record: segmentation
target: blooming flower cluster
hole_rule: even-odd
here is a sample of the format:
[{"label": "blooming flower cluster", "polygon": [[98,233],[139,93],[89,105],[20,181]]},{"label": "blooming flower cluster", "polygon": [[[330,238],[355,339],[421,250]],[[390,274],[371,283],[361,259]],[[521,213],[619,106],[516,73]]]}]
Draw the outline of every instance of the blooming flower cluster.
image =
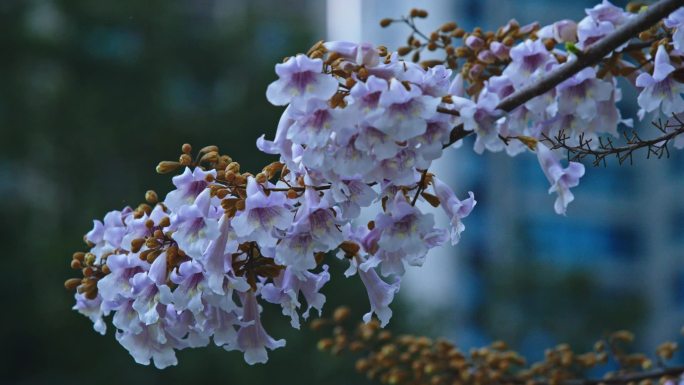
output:
[{"label": "blooming flower cluster", "polygon": [[[574,196],[570,191],[584,174],[584,165],[572,161],[564,168],[550,138],[564,136],[569,140],[588,143],[602,135],[617,135],[618,124],[626,124],[615,104],[622,98],[616,77],[628,71],[639,89],[640,116],[659,110],[668,115],[684,112],[683,88],[676,77],[681,61],[683,10],[673,13],[663,24],[671,30],[673,47],[662,45],[636,69],[623,59],[584,68],[550,90],[505,112],[500,106],[502,101],[570,61],[579,60],[582,51],[635,17],[605,0],[578,23],[566,19],[545,27],[508,25],[500,34],[519,33],[521,41],[495,40],[492,35],[472,34],[464,37],[464,55],[479,62],[456,73],[443,64],[424,65],[406,61],[382,47],[340,41],[315,44],[307,55],[299,54],[274,67],[278,78],[267,88],[266,97],[273,105],[285,107],[273,140],[258,138],[257,148],[280,158],[255,175],[240,171],[240,165],[210,145],[193,157],[191,147],[185,144],[179,162],[160,162],[158,172],[184,171],[172,179],[175,187],[161,202],[153,191],[146,195],[147,204],[108,213],[85,237],[89,250],[74,254],[72,267],[82,269],[83,277],[67,280],[66,287],[77,288],[75,309],[91,319],[97,332],[106,333],[105,317],[111,316],[117,339],[138,362],[162,368],[176,363],[175,350],[215,344],[229,350],[240,350],[249,364],[266,362],[268,351],[284,346],[286,341],[273,339],[263,327],[260,316],[263,304],[277,304],[295,329],[314,311],[321,313],[326,298],[320,291],[331,278],[328,260],[336,257],[347,263],[346,276],[357,275],[367,290],[370,310],[363,318],[367,323],[374,315],[386,326],[392,314],[391,305],[407,266],[421,266],[430,250],[448,242],[457,244],[465,227],[463,221],[477,204],[473,193],[460,200],[451,188],[428,170],[446,147],[462,144],[462,137],[452,137],[457,130],[475,135],[474,152],[504,151],[512,156],[529,150],[536,151],[542,171],[557,196],[553,209],[563,215]],[[446,227],[437,226],[433,214],[423,212],[427,204],[441,208],[449,223]],[[499,65],[481,84],[476,81],[488,65]],[[375,208],[370,217],[361,221],[363,209]]]}]

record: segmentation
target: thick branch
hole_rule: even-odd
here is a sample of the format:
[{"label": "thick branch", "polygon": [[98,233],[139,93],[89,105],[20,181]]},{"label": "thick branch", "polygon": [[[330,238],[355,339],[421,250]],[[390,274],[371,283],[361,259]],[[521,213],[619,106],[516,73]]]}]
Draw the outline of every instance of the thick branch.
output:
[{"label": "thick branch", "polygon": [[[599,63],[605,56],[645,30],[649,28],[667,16],[679,7],[684,6],[684,0],[662,0],[649,6],[647,10],[636,16],[613,32],[594,43],[575,60],[567,62],[559,66],[535,83],[526,86],[510,95],[500,102],[496,108],[506,112],[511,111],[537,96],[544,94],[583,69]],[[448,147],[457,141],[471,134],[473,132],[464,130],[462,125],[454,127],[449,142],[443,147]]]},{"label": "thick branch", "polygon": [[582,53],[576,60],[567,62],[553,70],[537,82],[521,89],[506,97],[497,107],[504,111],[509,112],[537,96],[549,91],[562,82],[585,68],[599,63],[605,56],[645,30],[652,26],[680,7],[684,5],[684,0],[662,0],[649,6],[647,10],[636,16],[610,34],[597,41]]}]

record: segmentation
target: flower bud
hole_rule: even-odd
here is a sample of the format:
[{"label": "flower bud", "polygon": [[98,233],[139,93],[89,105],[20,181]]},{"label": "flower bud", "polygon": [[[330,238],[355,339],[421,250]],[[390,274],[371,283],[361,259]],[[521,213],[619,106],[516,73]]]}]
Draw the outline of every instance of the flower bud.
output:
[{"label": "flower bud", "polygon": [[465,43],[466,46],[474,50],[476,50],[481,49],[484,45],[484,41],[480,38],[476,36],[472,35],[471,35],[466,38]]},{"label": "flower bud", "polygon": [[160,174],[165,174],[177,170],[182,165],[178,162],[168,161],[163,161],[158,164],[156,168],[156,172]]},{"label": "flower bud", "polygon": [[385,18],[380,21],[380,26],[383,28],[387,27],[392,24],[393,20],[389,18]]},{"label": "flower bud", "polygon": [[179,158],[179,163],[183,166],[188,166],[192,164],[192,159],[190,155],[186,154],[182,154]]},{"label": "flower bud", "polygon": [[81,278],[70,278],[72,279],[67,279],[64,283],[64,287],[68,290],[73,290],[75,289],[81,284],[82,280]]},{"label": "flower bud", "polygon": [[145,194],[145,198],[146,202],[150,204],[154,204],[158,203],[158,197],[157,193],[153,190],[148,190]]}]

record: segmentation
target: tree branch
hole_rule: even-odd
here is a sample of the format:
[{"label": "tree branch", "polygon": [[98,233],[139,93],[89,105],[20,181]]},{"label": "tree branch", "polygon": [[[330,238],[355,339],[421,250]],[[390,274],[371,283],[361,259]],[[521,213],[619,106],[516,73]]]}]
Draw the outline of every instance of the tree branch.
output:
[{"label": "tree branch", "polygon": [[[583,69],[598,63],[607,55],[643,31],[649,28],[667,16],[678,8],[684,5],[684,0],[662,0],[649,6],[647,10],[636,16],[613,32],[607,35],[588,47],[576,60],[569,61],[559,66],[535,83],[526,86],[510,95],[500,102],[496,108],[506,112],[510,112],[533,98],[551,90],[557,85],[571,77]],[[463,125],[458,125],[452,131],[449,142],[443,146],[445,148],[472,133],[463,129]]]},{"label": "tree branch", "polygon": [[684,5],[684,0],[662,0],[649,6],[647,10],[636,16],[610,34],[607,35],[593,44],[580,55],[576,60],[568,62],[556,68],[534,84],[524,87],[505,98],[496,108],[509,112],[537,96],[549,91],[562,82],[585,68],[599,63],[605,56],[643,31],[649,28],[667,16],[678,8]]}]

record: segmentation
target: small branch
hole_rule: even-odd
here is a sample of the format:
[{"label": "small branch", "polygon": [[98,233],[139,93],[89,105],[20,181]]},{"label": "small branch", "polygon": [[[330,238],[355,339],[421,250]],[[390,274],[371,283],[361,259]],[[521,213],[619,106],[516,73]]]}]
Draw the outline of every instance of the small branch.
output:
[{"label": "small branch", "polygon": [[[681,122],[675,114],[674,117],[678,124],[672,125],[667,122],[653,122],[653,125],[665,134],[655,138],[646,140],[641,139],[635,131],[630,134],[624,133],[625,140],[628,145],[616,147],[610,138],[606,138],[605,141],[599,138],[599,144],[597,148],[592,148],[591,144],[591,139],[586,139],[582,136],[579,137],[579,144],[574,146],[566,144],[567,136],[561,131],[554,139],[542,133],[543,138],[542,140],[550,143],[553,149],[561,148],[567,150],[569,160],[578,161],[588,156],[594,158],[593,162],[594,166],[605,163],[605,158],[609,156],[615,155],[620,165],[627,160],[632,161],[632,156],[633,152],[642,148],[648,148],[648,158],[652,155],[658,158],[665,156],[669,156],[668,144],[675,137],[684,133],[684,122]],[[677,128],[668,132],[667,128],[673,128]]]}]

